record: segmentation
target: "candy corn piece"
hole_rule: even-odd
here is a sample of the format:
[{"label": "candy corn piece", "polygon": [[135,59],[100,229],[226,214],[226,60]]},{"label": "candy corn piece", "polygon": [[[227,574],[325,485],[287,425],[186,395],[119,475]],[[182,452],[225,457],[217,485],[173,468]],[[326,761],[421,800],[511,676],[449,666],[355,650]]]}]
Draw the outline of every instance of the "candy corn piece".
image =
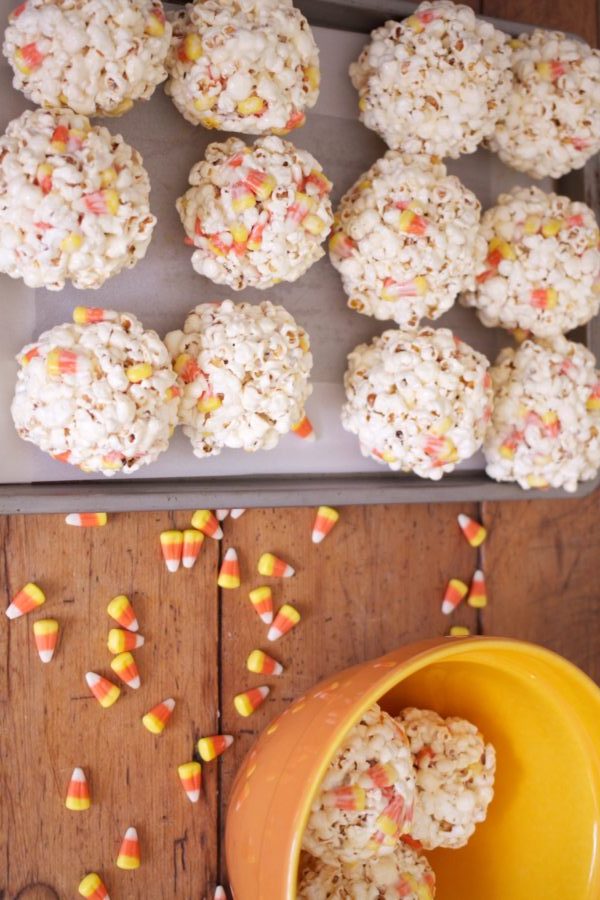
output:
[{"label": "candy corn piece", "polygon": [[200,738],[197,744],[198,753],[204,762],[209,762],[220,756],[224,752],[233,744],[234,739],[232,735],[216,735]]},{"label": "candy corn piece", "polygon": [[195,529],[185,529],[183,532],[182,561],[184,568],[189,569],[193,567],[202,547],[205,538],[203,533]]},{"label": "candy corn piece", "polygon": [[197,803],[200,797],[201,779],[201,764],[195,761],[193,761],[178,766],[178,773],[184,790],[190,802]]},{"label": "candy corn piece", "polygon": [[474,572],[467,600],[468,605],[474,608],[484,608],[487,604],[487,597],[485,579],[483,571],[479,569]]},{"label": "candy corn piece", "polygon": [[108,615],[124,628],[132,632],[137,632],[140,628],[132,606],[128,598],[124,595],[118,595],[110,601],[107,607]]},{"label": "candy corn piece", "polygon": [[112,659],[110,664],[112,669],[123,682],[132,689],[139,689],[141,682],[137,665],[131,653],[126,651],[119,654]]},{"label": "candy corn piece", "polygon": [[451,579],[448,583],[443,600],[441,610],[443,614],[448,615],[458,606],[468,593],[468,588],[466,584],[458,579]]},{"label": "candy corn piece", "polygon": [[156,735],[162,734],[175,706],[175,699],[168,698],[154,707],[146,714],[142,717],[142,723],[147,730]]},{"label": "candy corn piece", "polygon": [[320,506],[317,512],[312,532],[312,542],[316,544],[321,542],[333,528],[339,519],[339,513],[333,508],[326,506]]},{"label": "candy corn piece", "polygon": [[313,442],[317,439],[311,422],[305,414],[301,420],[291,427],[292,432],[297,436],[309,442]]},{"label": "candy corn piece", "polygon": [[239,715],[246,717],[250,716],[264,701],[270,692],[269,686],[261,686],[239,694],[234,697],[234,706]]},{"label": "candy corn piece", "polygon": [[40,658],[43,663],[48,663],[52,660],[58,639],[59,625],[57,621],[53,619],[41,619],[33,622],[33,632],[37,650]]},{"label": "candy corn piece", "polygon": [[274,675],[281,675],[283,671],[283,666],[270,656],[262,651],[257,649],[251,652],[247,659],[246,667],[249,671],[257,674]]},{"label": "candy corn piece", "polygon": [[458,515],[458,523],[468,543],[473,547],[479,547],[485,540],[487,536],[487,530],[479,523],[467,515],[462,513]]},{"label": "candy corn piece", "polygon": [[456,625],[450,628],[448,634],[453,637],[458,637],[467,636],[471,633],[469,627]]},{"label": "candy corn piece", "polygon": [[364,788],[357,786],[342,786],[323,792],[322,799],[323,805],[327,808],[333,808],[341,810],[362,811],[366,808],[366,792]]},{"label": "candy corn piece", "polygon": [[228,516],[231,510],[227,509],[217,509],[215,512],[217,520],[220,522],[224,521]]},{"label": "candy corn piece", "polygon": [[213,900],[227,900],[225,889],[219,884],[215,889],[214,897]]},{"label": "candy corn piece", "polygon": [[264,576],[283,577],[292,577],[295,573],[293,567],[270,553],[264,553],[260,558],[258,562],[258,573]]},{"label": "candy corn piece", "polygon": [[66,808],[73,811],[83,811],[89,809],[91,802],[88,783],[84,772],[81,768],[77,767],[73,771],[68,788],[65,804]]},{"label": "candy corn piece", "polygon": [[67,515],[65,519],[66,524],[68,525],[80,527],[100,527],[106,525],[108,518],[106,513],[73,513]]},{"label": "candy corn piece", "polygon": [[176,572],[179,568],[182,556],[184,537],[182,531],[172,530],[164,531],[160,534],[160,541],[162,553],[168,571],[172,573]]},{"label": "candy corn piece", "polygon": [[271,626],[267,635],[268,640],[273,642],[279,639],[297,625],[301,618],[300,614],[294,607],[289,604],[284,604],[279,610],[272,625]]},{"label": "candy corn piece", "polygon": [[397,779],[397,772],[395,768],[392,764],[377,763],[371,766],[360,777],[360,782],[364,787],[371,788],[375,787],[382,789],[394,786]]},{"label": "candy corn piece", "polygon": [[249,598],[255,610],[261,619],[266,625],[270,625],[273,621],[273,611],[272,592],[270,587],[266,586],[261,586],[249,592]]},{"label": "candy corn piece", "polygon": [[244,508],[235,508],[230,510],[231,519],[236,520],[239,518],[245,513],[246,509]]},{"label": "candy corn piece", "polygon": [[218,586],[224,589],[235,589],[240,587],[240,571],[237,553],[234,548],[229,548],[226,552],[222,563],[217,582]]},{"label": "candy corn piece", "polygon": [[106,887],[100,877],[97,873],[90,873],[83,878],[79,885],[78,890],[79,894],[88,900],[110,900]]},{"label": "candy corn piece", "polygon": [[217,540],[222,539],[223,535],[222,529],[213,513],[209,510],[197,510],[192,517],[191,523],[192,527],[198,529],[206,535]]},{"label": "candy corn piece", "polygon": [[107,645],[110,652],[115,655],[128,651],[136,649],[143,646],[145,641],[142,635],[121,629],[110,629],[108,636]]},{"label": "candy corn piece", "polygon": [[36,609],[44,603],[46,598],[42,590],[35,583],[27,583],[13,598],[11,603],[6,610],[6,614],[9,619],[14,619],[26,614]]},{"label": "candy corn piece", "polygon": [[102,676],[93,672],[88,672],[85,677],[87,685],[94,696],[103,708],[108,708],[114,704],[119,698],[121,691],[119,687]]},{"label": "candy corn piece", "polygon": [[139,869],[141,863],[140,846],[137,832],[134,827],[129,827],[125,833],[117,859],[116,864],[120,869],[129,870]]}]

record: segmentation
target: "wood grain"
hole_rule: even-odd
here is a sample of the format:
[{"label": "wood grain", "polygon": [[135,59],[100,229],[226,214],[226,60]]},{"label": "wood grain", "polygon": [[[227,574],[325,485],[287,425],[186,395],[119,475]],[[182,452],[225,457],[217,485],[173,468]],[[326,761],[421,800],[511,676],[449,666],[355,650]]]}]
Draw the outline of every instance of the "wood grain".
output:
[{"label": "wood grain", "polygon": [[482,0],[482,14],[489,15],[508,20],[536,25],[550,29],[557,29],[578,34],[593,46],[597,46],[598,34],[598,8],[594,0],[526,0]]}]

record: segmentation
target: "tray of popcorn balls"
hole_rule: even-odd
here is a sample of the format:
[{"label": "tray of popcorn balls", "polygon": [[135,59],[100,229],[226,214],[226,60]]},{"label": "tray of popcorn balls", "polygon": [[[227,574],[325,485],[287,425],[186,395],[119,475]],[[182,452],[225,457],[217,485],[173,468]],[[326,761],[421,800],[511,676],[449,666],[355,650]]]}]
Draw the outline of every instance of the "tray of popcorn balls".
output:
[{"label": "tray of popcorn balls", "polygon": [[600,53],[573,36],[476,17],[469,8],[446,0],[429,2],[298,2],[287,0],[225,0],[163,5],[157,0],[29,0],[19,5],[0,0],[4,34],[0,82],[0,292],[4,325],[0,338],[1,511],[161,508],[172,504],[228,507],[309,504],[326,495],[334,503],[504,499],[588,493],[597,483],[600,466],[600,374],[598,370],[600,287],[598,160],[600,145]]}]

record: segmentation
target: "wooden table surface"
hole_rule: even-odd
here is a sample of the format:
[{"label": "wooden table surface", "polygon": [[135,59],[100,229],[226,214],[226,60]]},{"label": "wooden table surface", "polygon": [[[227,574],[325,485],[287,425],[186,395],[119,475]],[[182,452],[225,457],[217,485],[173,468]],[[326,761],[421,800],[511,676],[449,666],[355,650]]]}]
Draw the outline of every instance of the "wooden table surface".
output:
[{"label": "wooden table surface", "polygon": [[[39,583],[48,597],[43,613],[60,620],[61,636],[54,662],[43,667],[32,644],[31,616],[0,625],[0,900],[40,900],[76,897],[79,879],[88,871],[101,871],[114,900],[198,900],[211,896],[216,882],[226,879],[222,837],[227,795],[237,766],[259,732],[286,704],[329,673],[416,639],[444,634],[450,622],[440,614],[440,599],[448,577],[468,579],[479,564],[486,572],[490,606],[478,613],[464,605],[451,620],[477,633],[510,636],[535,641],[561,653],[600,681],[600,600],[598,582],[600,551],[600,492],[582,500],[346,508],[335,531],[317,548],[309,541],[314,510],[253,510],[237,521],[226,520],[224,542],[206,541],[195,569],[168,575],[160,558],[158,535],[162,529],[187,527],[191,512],[113,515],[103,530],[68,529],[62,516],[0,518],[0,535],[5,552],[0,578],[7,599],[30,580]],[[233,694],[266,680],[244,670],[248,651],[266,646],[265,631],[249,603],[246,591],[264,581],[255,571],[259,554],[270,549],[294,564],[297,577],[274,587],[275,601],[292,600],[303,614],[300,626],[272,649],[287,669],[281,679],[267,679],[273,693],[251,719],[239,719],[232,706]],[[103,711],[85,688],[84,673],[91,669],[109,676],[107,601],[120,592],[131,596],[147,644],[136,653],[143,685],[137,693],[126,689],[115,707]],[[470,4],[487,14],[575,31],[596,45],[597,17],[595,0],[486,0]],[[203,796],[197,807],[187,802],[178,782],[176,765],[190,759],[198,736],[229,731],[237,737],[233,748],[216,763],[203,765]],[[69,777],[74,766],[83,766],[89,776],[94,804],[87,813],[68,813],[63,804]],[[114,864],[123,831],[132,823],[139,829],[144,863],[138,872],[121,872]],[[140,716],[167,695],[176,697],[177,707],[164,735],[156,739],[141,726]],[[219,562],[228,546],[237,548],[242,568],[242,589],[223,592],[215,586]],[[457,512],[467,512],[484,520],[490,535],[480,553],[466,545],[456,525]]]}]

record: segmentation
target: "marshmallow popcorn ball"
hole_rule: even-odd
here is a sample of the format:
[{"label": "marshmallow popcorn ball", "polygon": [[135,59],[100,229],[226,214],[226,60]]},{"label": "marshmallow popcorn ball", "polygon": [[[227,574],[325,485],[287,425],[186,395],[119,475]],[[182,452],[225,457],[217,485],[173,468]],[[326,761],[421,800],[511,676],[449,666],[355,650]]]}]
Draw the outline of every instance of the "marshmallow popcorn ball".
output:
[{"label": "marshmallow popcorn ball", "polygon": [[312,155],[275,136],[260,138],[250,147],[238,138],[208,145],[204,159],[192,168],[189,178],[191,187],[176,203],[189,242],[195,247],[191,263],[197,272],[220,284],[226,284],[235,290],[251,287],[265,289],[281,281],[294,281],[325,253],[321,245],[329,232],[333,219],[329,195],[332,185]]},{"label": "marshmallow popcorn ball", "polygon": [[414,798],[415,784],[410,748],[402,726],[375,704],[350,731],[329,767],[314,799],[303,840],[303,849],[329,865],[354,864],[392,853],[402,834],[410,830]]},{"label": "marshmallow popcorn ball", "polygon": [[305,403],[312,390],[308,380],[312,364],[308,335],[283,307],[264,302],[257,306],[245,303],[237,305],[227,300],[220,303],[200,304],[188,315],[182,331],[171,332],[165,339],[179,379],[179,388],[182,395],[179,414],[185,434],[191,439],[194,454],[200,458],[219,454],[225,446],[252,451],[274,448],[281,437],[303,418]]},{"label": "marshmallow popcorn ball", "polygon": [[408,154],[425,154],[456,158],[461,154],[474,152],[480,142],[492,133],[499,117],[506,111],[511,84],[510,51],[507,36],[490,24],[478,19],[469,7],[441,0],[421,3],[412,15],[400,22],[389,21],[372,32],[371,41],[363,50],[358,60],[350,66],[350,77],[359,94],[360,120],[369,128],[377,132],[390,147]]},{"label": "marshmallow popcorn ball", "polygon": [[145,329],[133,315],[100,309],[79,307],[74,310],[74,323],[57,326],[42,334],[36,342],[25,347],[18,356],[20,367],[11,411],[18,434],[58,460],[79,466],[85,473],[100,473],[110,476],[118,472],[131,473],[154,460],[166,449],[177,420],[178,395],[176,380],[166,348],[155,332]]},{"label": "marshmallow popcorn ball", "polygon": [[600,51],[590,48],[587,44],[558,32],[536,30],[511,41],[512,68],[514,83],[507,110],[503,111],[488,142],[489,147],[498,153],[504,163],[537,179],[548,176],[558,178],[572,170],[583,167],[588,159],[600,150]]},{"label": "marshmallow popcorn ball", "polygon": [[156,221],[149,208],[150,181],[138,152],[104,127],[91,126],[87,118],[67,110],[29,110],[10,123],[0,142],[0,271],[14,278],[22,278],[29,287],[61,290],[68,279],[78,289],[98,288],[110,277],[133,265],[145,255]]},{"label": "marshmallow popcorn ball", "polygon": [[546,340],[524,341],[518,349],[508,348],[502,351],[490,371],[494,388],[494,412],[484,445],[487,474],[498,481],[516,481],[523,489],[553,487],[572,492],[577,489],[578,482],[593,479],[600,469],[600,376],[594,356],[588,349],[561,336]]},{"label": "marshmallow popcorn ball", "polygon": [[3,51],[14,71],[13,85],[35,103],[46,108],[67,107],[78,113],[90,116],[120,115],[132,107],[134,100],[147,100],[167,75],[164,63],[170,45],[171,25],[166,22],[161,0],[28,0],[16,8],[10,16],[4,39]]},{"label": "marshmallow popcorn ball", "polygon": [[409,740],[416,773],[416,794],[411,837],[428,850],[440,847],[457,849],[465,845],[475,830],[476,824],[485,820],[488,807],[493,797],[496,760],[493,745],[485,743],[476,726],[463,719],[452,717],[444,720],[434,711],[409,708],[404,710],[398,718]]},{"label": "marshmallow popcorn ball", "polygon": [[475,195],[464,187],[457,177],[448,175],[445,166],[422,157],[406,158],[395,151],[390,151],[370,168],[343,197],[335,221],[329,245],[331,262],[340,272],[350,308],[379,319],[393,319],[403,327],[415,327],[423,316],[434,319],[450,308],[459,292],[474,287],[474,257],[479,243],[483,252],[485,245],[478,233],[481,206]]},{"label": "marshmallow popcorn ball", "polygon": [[306,109],[315,105],[318,97],[320,76],[318,50],[307,20],[292,4],[291,0],[198,0],[176,14],[173,20],[173,41],[167,63],[170,78],[165,88],[180,113],[191,123],[209,128],[250,134],[285,133],[304,124]]},{"label": "marshmallow popcorn ball", "polygon": [[475,307],[483,324],[491,327],[499,325],[508,329],[518,328],[543,337],[566,332],[589,321],[600,309],[600,234],[593,211],[586,205],[552,193],[545,193],[535,186],[513,188],[510,193],[500,195],[497,205],[484,213],[481,226],[482,246],[478,248],[476,289],[462,297],[463,304]]},{"label": "marshmallow popcorn ball", "polygon": [[491,414],[492,391],[487,359],[457,338],[447,329],[423,329],[417,332],[390,330],[373,339],[371,343],[359,345],[350,354],[344,380],[347,400],[342,410],[342,423],[345,429],[357,435],[363,455],[388,465],[392,470],[412,472],[421,477],[438,480],[458,463],[471,457],[481,446]]}]

